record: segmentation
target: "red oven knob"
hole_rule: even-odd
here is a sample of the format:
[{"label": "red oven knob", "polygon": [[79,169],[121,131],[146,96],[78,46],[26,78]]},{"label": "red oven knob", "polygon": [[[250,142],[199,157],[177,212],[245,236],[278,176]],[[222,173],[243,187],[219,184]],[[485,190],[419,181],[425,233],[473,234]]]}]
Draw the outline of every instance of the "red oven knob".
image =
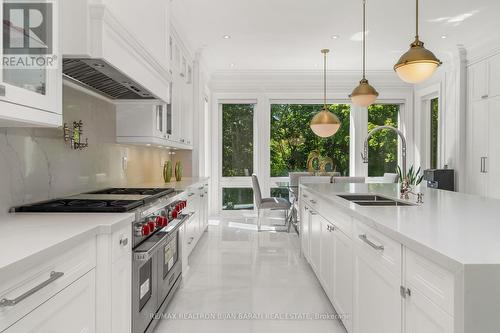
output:
[{"label": "red oven knob", "polygon": [[154,232],[154,231],[156,228],[155,222],[152,220],[151,219],[148,223],[149,228],[150,232],[150,233]]},{"label": "red oven knob", "polygon": [[162,225],[163,221],[162,223],[162,218],[161,216],[157,216],[155,219],[155,223],[156,227],[160,227],[164,226]]},{"label": "red oven knob", "polygon": [[187,206],[187,202],[185,199],[183,202],[184,208],[188,207]]},{"label": "red oven knob", "polygon": [[172,218],[175,219],[177,218],[179,213],[177,209],[174,209],[172,212]]},{"label": "red oven knob", "polygon": [[144,236],[148,236],[150,233],[150,229],[148,224],[144,224],[142,227],[142,235]]},{"label": "red oven knob", "polygon": [[157,227],[165,227],[168,223],[168,221],[166,217],[162,216],[157,216],[155,222]]}]

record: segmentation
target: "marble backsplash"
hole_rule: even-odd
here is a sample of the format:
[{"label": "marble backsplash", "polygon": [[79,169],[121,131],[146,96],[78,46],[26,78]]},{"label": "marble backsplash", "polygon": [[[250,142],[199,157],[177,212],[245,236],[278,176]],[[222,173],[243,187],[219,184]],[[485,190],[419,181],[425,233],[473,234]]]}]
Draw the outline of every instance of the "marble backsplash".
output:
[{"label": "marble backsplash", "polygon": [[[79,90],[64,85],[63,97],[64,121],[70,124],[81,119],[84,123],[83,138],[88,137],[89,147],[81,151],[72,150],[64,141],[62,129],[22,128],[0,128],[0,215],[7,213],[10,207],[33,202],[121,184],[162,181],[162,164],[171,157],[167,149],[121,145],[115,144],[116,122],[116,114],[114,105],[98,98],[92,97]],[[123,163],[125,157],[127,162]]]}]

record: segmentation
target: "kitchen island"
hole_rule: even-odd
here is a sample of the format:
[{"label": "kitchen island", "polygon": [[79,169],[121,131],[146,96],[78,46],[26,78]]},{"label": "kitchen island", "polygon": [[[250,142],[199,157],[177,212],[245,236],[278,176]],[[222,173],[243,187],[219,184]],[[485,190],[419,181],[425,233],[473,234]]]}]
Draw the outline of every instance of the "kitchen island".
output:
[{"label": "kitchen island", "polygon": [[[300,186],[301,244],[302,252],[312,267],[335,308],[341,317],[348,331],[357,333],[374,332],[388,333],[395,332],[435,333],[440,332],[496,332],[500,322],[494,311],[500,303],[500,289],[497,284],[500,274],[500,201],[451,192],[419,188],[415,189],[425,195],[423,204],[416,204],[417,197],[412,195],[409,202],[398,198],[398,186],[394,184],[308,184]],[[361,205],[342,198],[361,196],[379,196],[379,200],[401,201],[409,206],[389,206]]]}]

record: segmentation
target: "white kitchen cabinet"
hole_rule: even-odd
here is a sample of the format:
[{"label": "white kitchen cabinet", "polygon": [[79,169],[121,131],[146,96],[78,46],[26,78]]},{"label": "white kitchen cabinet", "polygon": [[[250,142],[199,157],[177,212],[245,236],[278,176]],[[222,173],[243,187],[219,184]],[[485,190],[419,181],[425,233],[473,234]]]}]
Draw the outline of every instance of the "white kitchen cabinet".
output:
[{"label": "white kitchen cabinet", "polygon": [[126,102],[118,102],[116,108],[117,112],[116,119],[117,143],[131,144],[150,145],[183,149],[192,149],[192,147],[179,141],[174,133],[175,124],[171,114],[172,110],[169,109],[168,105],[159,101],[130,101]]},{"label": "white kitchen cabinet", "polygon": [[468,118],[470,137],[469,135],[468,156],[468,192],[472,194],[483,195],[483,196],[487,195],[488,175],[485,171],[485,163],[487,162],[488,152],[488,142],[489,138],[488,131],[488,124],[489,102],[486,98],[483,100],[477,100],[471,103]]},{"label": "white kitchen cabinet", "polygon": [[471,101],[475,101],[487,98],[488,96],[488,87],[489,83],[488,80],[489,76],[488,69],[488,61],[483,61],[469,67],[468,72],[469,79],[470,99]]},{"label": "white kitchen cabinet", "polygon": [[333,271],[334,249],[335,241],[333,235],[333,225],[318,214],[318,218],[320,225],[321,230],[320,233],[320,265],[319,270],[320,276],[320,280],[327,295],[331,295],[333,282]]},{"label": "white kitchen cabinet", "polygon": [[172,28],[171,42],[173,51],[172,56],[172,112],[174,128],[173,135],[173,140],[177,141],[192,148],[193,142],[194,103],[193,70],[193,62],[191,57],[174,29]]},{"label": "white kitchen cabinet", "polygon": [[321,222],[320,217],[317,212],[312,209],[309,209],[309,214],[311,215],[309,220],[310,242],[310,249],[309,258],[310,258],[309,262],[318,277],[320,277],[321,251]]},{"label": "white kitchen cabinet", "polygon": [[469,100],[466,117],[468,126],[466,135],[467,145],[467,167],[466,180],[468,193],[478,195],[496,198],[500,198],[500,181],[496,175],[500,170],[500,154],[495,147],[500,140],[500,135],[496,125],[500,118],[500,84],[496,78],[500,75],[500,53],[469,66],[468,71],[468,94]]},{"label": "white kitchen cabinet", "polygon": [[303,256],[309,261],[310,245],[310,218],[309,209],[310,209],[307,205],[303,203],[304,199],[299,203],[300,211],[300,229],[301,251]]},{"label": "white kitchen cabinet", "polygon": [[48,333],[46,332],[56,333],[79,332],[92,333],[96,332],[95,324],[95,271],[92,270],[83,276],[31,312],[26,316],[7,329],[4,333]]},{"label": "white kitchen cabinet", "polygon": [[365,332],[398,333],[402,330],[401,322],[402,312],[402,299],[400,293],[401,277],[390,270],[377,258],[383,250],[378,250],[373,248],[369,245],[356,241],[356,245],[354,251],[354,269],[353,324],[354,332],[364,333]]},{"label": "white kitchen cabinet", "polygon": [[500,169],[500,154],[496,146],[500,139],[500,133],[497,128],[498,121],[500,120],[500,96],[489,98],[469,103],[468,119],[469,125],[467,139],[468,137],[468,155],[467,153],[468,165],[467,180],[468,184],[467,191],[472,194],[496,198],[500,198],[500,179],[496,176]]},{"label": "white kitchen cabinet", "polygon": [[437,306],[422,294],[421,292],[409,285],[411,291],[411,295],[405,299],[405,326],[404,333],[454,333],[454,322],[453,317]]},{"label": "white kitchen cabinet", "polygon": [[497,54],[488,60],[488,95],[490,98],[498,96],[500,96],[500,83],[498,79],[498,77],[500,73],[500,54]]},{"label": "white kitchen cabinet", "polygon": [[331,261],[333,274],[331,293],[331,300],[337,312],[341,317],[344,324],[348,332],[352,332],[353,300],[353,249],[352,240],[336,227],[333,232],[333,256]]},{"label": "white kitchen cabinet", "polygon": [[112,290],[111,317],[111,325],[113,333],[131,332],[131,319],[128,315],[131,310],[131,292],[127,292],[132,290],[131,278],[132,274],[131,260],[130,256],[124,256],[112,264],[111,278],[112,282],[111,286]]},{"label": "white kitchen cabinet", "polygon": [[500,171],[500,150],[497,145],[500,143],[500,131],[498,130],[498,126],[500,119],[500,96],[489,98],[488,103],[489,110],[488,115],[488,153],[484,168],[487,179],[487,193],[488,197],[496,198],[500,198],[500,178],[497,176]]},{"label": "white kitchen cabinet", "polygon": [[[48,67],[25,69],[3,67],[0,71],[0,127],[55,127],[62,126],[62,85],[61,62],[52,68]],[[52,40],[52,54],[42,56],[46,59],[54,57],[59,63],[61,58],[60,38],[59,34],[54,33]],[[40,1],[54,3],[54,13],[53,28],[54,32],[59,32],[60,11],[57,2]],[[6,44],[2,43],[3,47],[0,52],[2,56],[9,56]],[[15,35],[15,29],[11,32],[3,31],[0,35],[4,37]],[[4,6],[2,4],[0,11],[1,17],[10,17],[7,12],[3,15]],[[9,24],[4,24],[1,29],[5,29]],[[27,54],[26,56],[33,56],[36,54]],[[1,3],[8,3],[5,0]]]}]

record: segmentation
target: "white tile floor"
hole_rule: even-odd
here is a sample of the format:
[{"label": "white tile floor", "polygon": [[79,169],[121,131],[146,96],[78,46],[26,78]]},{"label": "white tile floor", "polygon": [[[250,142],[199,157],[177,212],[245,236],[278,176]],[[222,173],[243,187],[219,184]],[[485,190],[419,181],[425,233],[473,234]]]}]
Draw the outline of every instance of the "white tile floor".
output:
[{"label": "white tile floor", "polygon": [[[211,333],[236,332],[240,333],[255,332],[284,332],[345,333],[343,326],[335,319],[287,319],[282,317],[294,314],[301,316],[313,316],[320,314],[336,315],[334,310],[307,262],[300,256],[298,236],[294,233],[257,232],[252,220],[219,219],[211,221],[208,231],[199,242],[190,259],[190,269],[174,299],[167,309],[167,316],[159,322],[155,333],[185,333],[196,332]],[[219,316],[230,316],[231,320],[219,319]]]}]

